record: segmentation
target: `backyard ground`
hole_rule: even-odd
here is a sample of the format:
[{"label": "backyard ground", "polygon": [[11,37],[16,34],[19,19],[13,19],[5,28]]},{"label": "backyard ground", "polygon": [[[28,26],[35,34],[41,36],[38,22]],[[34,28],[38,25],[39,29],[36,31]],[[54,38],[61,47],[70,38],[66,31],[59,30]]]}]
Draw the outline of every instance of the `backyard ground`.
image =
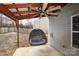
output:
[{"label": "backyard ground", "polygon": [[[13,54],[16,49],[16,41],[17,43],[16,38],[16,32],[12,32],[8,33],[0,34],[0,56],[9,56],[13,55]],[[20,37],[19,35],[20,43],[20,47],[23,47],[28,46],[28,39],[27,41],[28,37],[28,34],[26,33],[19,33]]]}]

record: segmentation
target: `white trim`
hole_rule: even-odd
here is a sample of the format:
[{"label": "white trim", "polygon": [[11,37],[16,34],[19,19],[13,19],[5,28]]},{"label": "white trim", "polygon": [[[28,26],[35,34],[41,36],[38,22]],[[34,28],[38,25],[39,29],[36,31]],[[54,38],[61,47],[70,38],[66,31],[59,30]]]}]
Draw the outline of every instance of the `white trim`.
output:
[{"label": "white trim", "polygon": [[71,16],[71,17],[78,16],[79,14],[79,13],[77,14]]},{"label": "white trim", "polygon": [[71,17],[71,49],[72,47],[72,15]]},{"label": "white trim", "polygon": [[79,31],[72,31],[72,33],[79,33]]}]

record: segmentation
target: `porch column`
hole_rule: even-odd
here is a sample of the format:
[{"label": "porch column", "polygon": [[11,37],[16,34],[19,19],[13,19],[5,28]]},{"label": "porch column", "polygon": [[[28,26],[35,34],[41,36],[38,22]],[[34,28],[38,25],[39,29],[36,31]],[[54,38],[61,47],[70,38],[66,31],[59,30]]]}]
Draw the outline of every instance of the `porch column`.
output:
[{"label": "porch column", "polygon": [[16,45],[18,49],[19,47],[19,20],[16,20],[16,24],[17,32],[17,42]]}]

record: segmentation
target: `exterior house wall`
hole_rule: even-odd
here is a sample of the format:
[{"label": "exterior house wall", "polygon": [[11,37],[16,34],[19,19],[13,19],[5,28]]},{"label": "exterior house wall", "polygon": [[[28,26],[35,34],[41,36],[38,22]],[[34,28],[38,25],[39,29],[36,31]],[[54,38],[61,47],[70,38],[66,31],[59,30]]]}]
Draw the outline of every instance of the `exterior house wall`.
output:
[{"label": "exterior house wall", "polygon": [[45,33],[48,33],[49,23],[49,19],[46,17],[41,18],[39,21],[39,17],[37,20],[34,20],[33,28],[38,28],[42,29]]},{"label": "exterior house wall", "polygon": [[79,50],[71,47],[71,16],[77,14],[79,14],[79,7],[78,9],[79,5],[79,4],[74,4],[76,3],[72,4],[68,4],[62,8],[62,9],[59,15],[55,17],[53,16],[51,17],[50,15],[49,20],[49,25],[50,39],[50,45],[60,51],[66,55],[79,55]]}]

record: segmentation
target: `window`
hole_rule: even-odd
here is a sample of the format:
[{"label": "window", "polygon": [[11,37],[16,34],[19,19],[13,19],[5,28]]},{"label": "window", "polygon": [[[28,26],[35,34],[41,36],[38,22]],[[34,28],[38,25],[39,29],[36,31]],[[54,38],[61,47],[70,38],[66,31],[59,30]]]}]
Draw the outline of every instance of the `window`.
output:
[{"label": "window", "polygon": [[70,18],[72,18],[71,21],[71,33],[72,37],[71,35],[72,41],[72,47],[79,48],[79,15],[75,15]]}]

